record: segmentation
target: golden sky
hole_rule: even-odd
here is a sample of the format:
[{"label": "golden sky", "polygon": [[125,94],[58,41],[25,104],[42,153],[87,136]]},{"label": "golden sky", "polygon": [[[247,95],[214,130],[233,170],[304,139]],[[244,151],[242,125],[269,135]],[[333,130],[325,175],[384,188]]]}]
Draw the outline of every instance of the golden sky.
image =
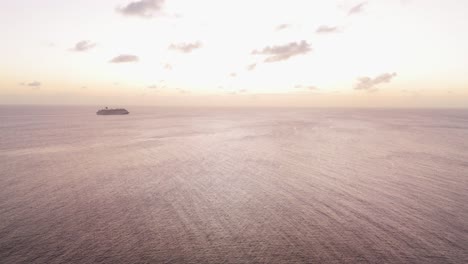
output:
[{"label": "golden sky", "polygon": [[237,106],[438,107],[468,107],[468,1],[452,0],[404,0],[334,1],[290,0],[286,1],[246,0],[229,1],[215,0],[83,0],[77,1],[33,0],[0,1],[0,30],[2,37],[0,44],[0,104],[87,104],[116,106],[127,105]]}]

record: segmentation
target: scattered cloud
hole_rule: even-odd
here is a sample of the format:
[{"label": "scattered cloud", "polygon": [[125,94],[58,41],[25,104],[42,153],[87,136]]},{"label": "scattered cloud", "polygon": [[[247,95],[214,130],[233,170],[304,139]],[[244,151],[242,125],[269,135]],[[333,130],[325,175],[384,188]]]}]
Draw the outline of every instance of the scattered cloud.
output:
[{"label": "scattered cloud", "polygon": [[420,97],[421,97],[424,92],[424,89],[414,90],[403,89],[402,91],[401,89],[401,92],[408,95],[409,96],[413,97],[415,99],[419,98]]},{"label": "scattered cloud", "polygon": [[137,56],[133,55],[128,55],[124,54],[113,58],[113,59],[108,62],[113,63],[123,63],[138,62],[139,60],[139,58]]},{"label": "scattered cloud", "polygon": [[269,56],[263,61],[267,63],[277,62],[289,59],[291,57],[305,54],[311,51],[312,49],[310,45],[307,41],[303,40],[300,42],[292,42],[288,44],[276,46],[268,46],[261,50],[260,51],[256,50],[252,51],[252,55],[265,55]]},{"label": "scattered cloud", "polygon": [[165,83],[165,80],[161,80],[157,83],[159,84],[154,84],[147,86],[147,88],[152,89],[165,89],[167,87]]},{"label": "scattered cloud", "polygon": [[367,77],[363,77],[359,78],[357,83],[354,87],[355,91],[356,90],[377,91],[376,86],[383,83],[389,83],[393,78],[397,76],[397,74],[395,73],[385,73],[373,78]]},{"label": "scattered cloud", "polygon": [[339,28],[337,27],[335,27],[323,25],[319,27],[318,27],[316,31],[317,34],[322,34],[335,33],[339,32]]},{"label": "scattered cloud", "polygon": [[88,41],[84,40],[77,43],[75,45],[71,50],[71,51],[80,52],[84,52],[89,50],[95,47],[97,45],[94,43],[92,43]]},{"label": "scattered cloud", "polygon": [[307,86],[301,85],[296,85],[295,88],[305,89],[310,90],[317,90],[319,89],[315,86],[311,85]]},{"label": "scattered cloud", "polygon": [[151,17],[157,12],[161,11],[163,7],[165,0],[141,0],[139,1],[130,2],[130,3],[123,7],[119,7],[118,6],[117,11],[123,15],[128,16],[137,16],[147,18]]},{"label": "scattered cloud", "polygon": [[40,88],[42,84],[39,82],[35,81],[35,82],[28,83],[27,85],[30,87],[38,89]]},{"label": "scattered cloud", "polygon": [[197,49],[201,48],[202,44],[199,42],[196,42],[192,43],[187,43],[171,44],[169,47],[170,50],[173,50],[178,51],[184,53],[189,53],[196,49]]},{"label": "scattered cloud", "polygon": [[256,68],[257,64],[255,63],[248,65],[247,68],[248,71],[252,71]]},{"label": "scattered cloud", "polygon": [[349,8],[348,15],[350,15],[357,14],[363,12],[364,8],[367,4],[367,2],[363,2],[354,6],[350,9]]},{"label": "scattered cloud", "polygon": [[290,28],[292,26],[289,24],[282,24],[278,25],[275,29],[277,31],[279,31]]},{"label": "scattered cloud", "polygon": [[27,86],[35,88],[39,88],[42,85],[41,82],[35,81],[27,83],[23,82],[19,83],[20,86]]},{"label": "scattered cloud", "polygon": [[238,95],[248,93],[248,90],[246,89],[238,89],[240,90],[235,90],[227,91],[226,93],[230,95]]},{"label": "scattered cloud", "polygon": [[190,91],[182,89],[183,88],[178,88],[176,89],[179,93],[183,94],[187,94],[191,92]]}]

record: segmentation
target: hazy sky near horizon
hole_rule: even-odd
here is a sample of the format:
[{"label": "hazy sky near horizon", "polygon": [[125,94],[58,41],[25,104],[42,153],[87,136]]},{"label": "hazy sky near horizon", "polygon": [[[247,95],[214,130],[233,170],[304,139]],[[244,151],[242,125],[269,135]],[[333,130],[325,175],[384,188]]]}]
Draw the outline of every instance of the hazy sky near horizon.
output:
[{"label": "hazy sky near horizon", "polygon": [[301,0],[276,1],[156,0],[91,0],[69,1],[45,0],[0,1],[0,30],[2,37],[0,44],[0,104],[26,103],[30,104],[189,105],[307,106],[468,107],[468,8],[468,1],[452,0],[356,0],[319,1]]}]

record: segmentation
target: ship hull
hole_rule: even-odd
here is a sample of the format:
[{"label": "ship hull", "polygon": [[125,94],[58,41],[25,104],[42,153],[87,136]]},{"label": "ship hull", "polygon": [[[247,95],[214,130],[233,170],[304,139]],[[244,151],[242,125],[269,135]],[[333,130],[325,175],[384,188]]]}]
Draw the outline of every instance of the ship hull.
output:
[{"label": "ship hull", "polygon": [[112,109],[110,110],[100,110],[95,113],[98,115],[127,115],[130,113],[127,110],[123,109],[115,109],[117,110]]}]

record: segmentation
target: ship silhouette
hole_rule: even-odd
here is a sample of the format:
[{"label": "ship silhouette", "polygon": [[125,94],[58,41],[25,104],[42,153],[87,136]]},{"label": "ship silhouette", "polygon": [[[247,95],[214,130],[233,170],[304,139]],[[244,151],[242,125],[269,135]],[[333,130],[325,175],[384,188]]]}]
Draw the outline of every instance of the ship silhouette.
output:
[{"label": "ship silhouette", "polygon": [[97,111],[96,114],[99,115],[126,115],[130,113],[125,109],[122,108],[110,109],[108,107],[104,107],[106,108]]}]

